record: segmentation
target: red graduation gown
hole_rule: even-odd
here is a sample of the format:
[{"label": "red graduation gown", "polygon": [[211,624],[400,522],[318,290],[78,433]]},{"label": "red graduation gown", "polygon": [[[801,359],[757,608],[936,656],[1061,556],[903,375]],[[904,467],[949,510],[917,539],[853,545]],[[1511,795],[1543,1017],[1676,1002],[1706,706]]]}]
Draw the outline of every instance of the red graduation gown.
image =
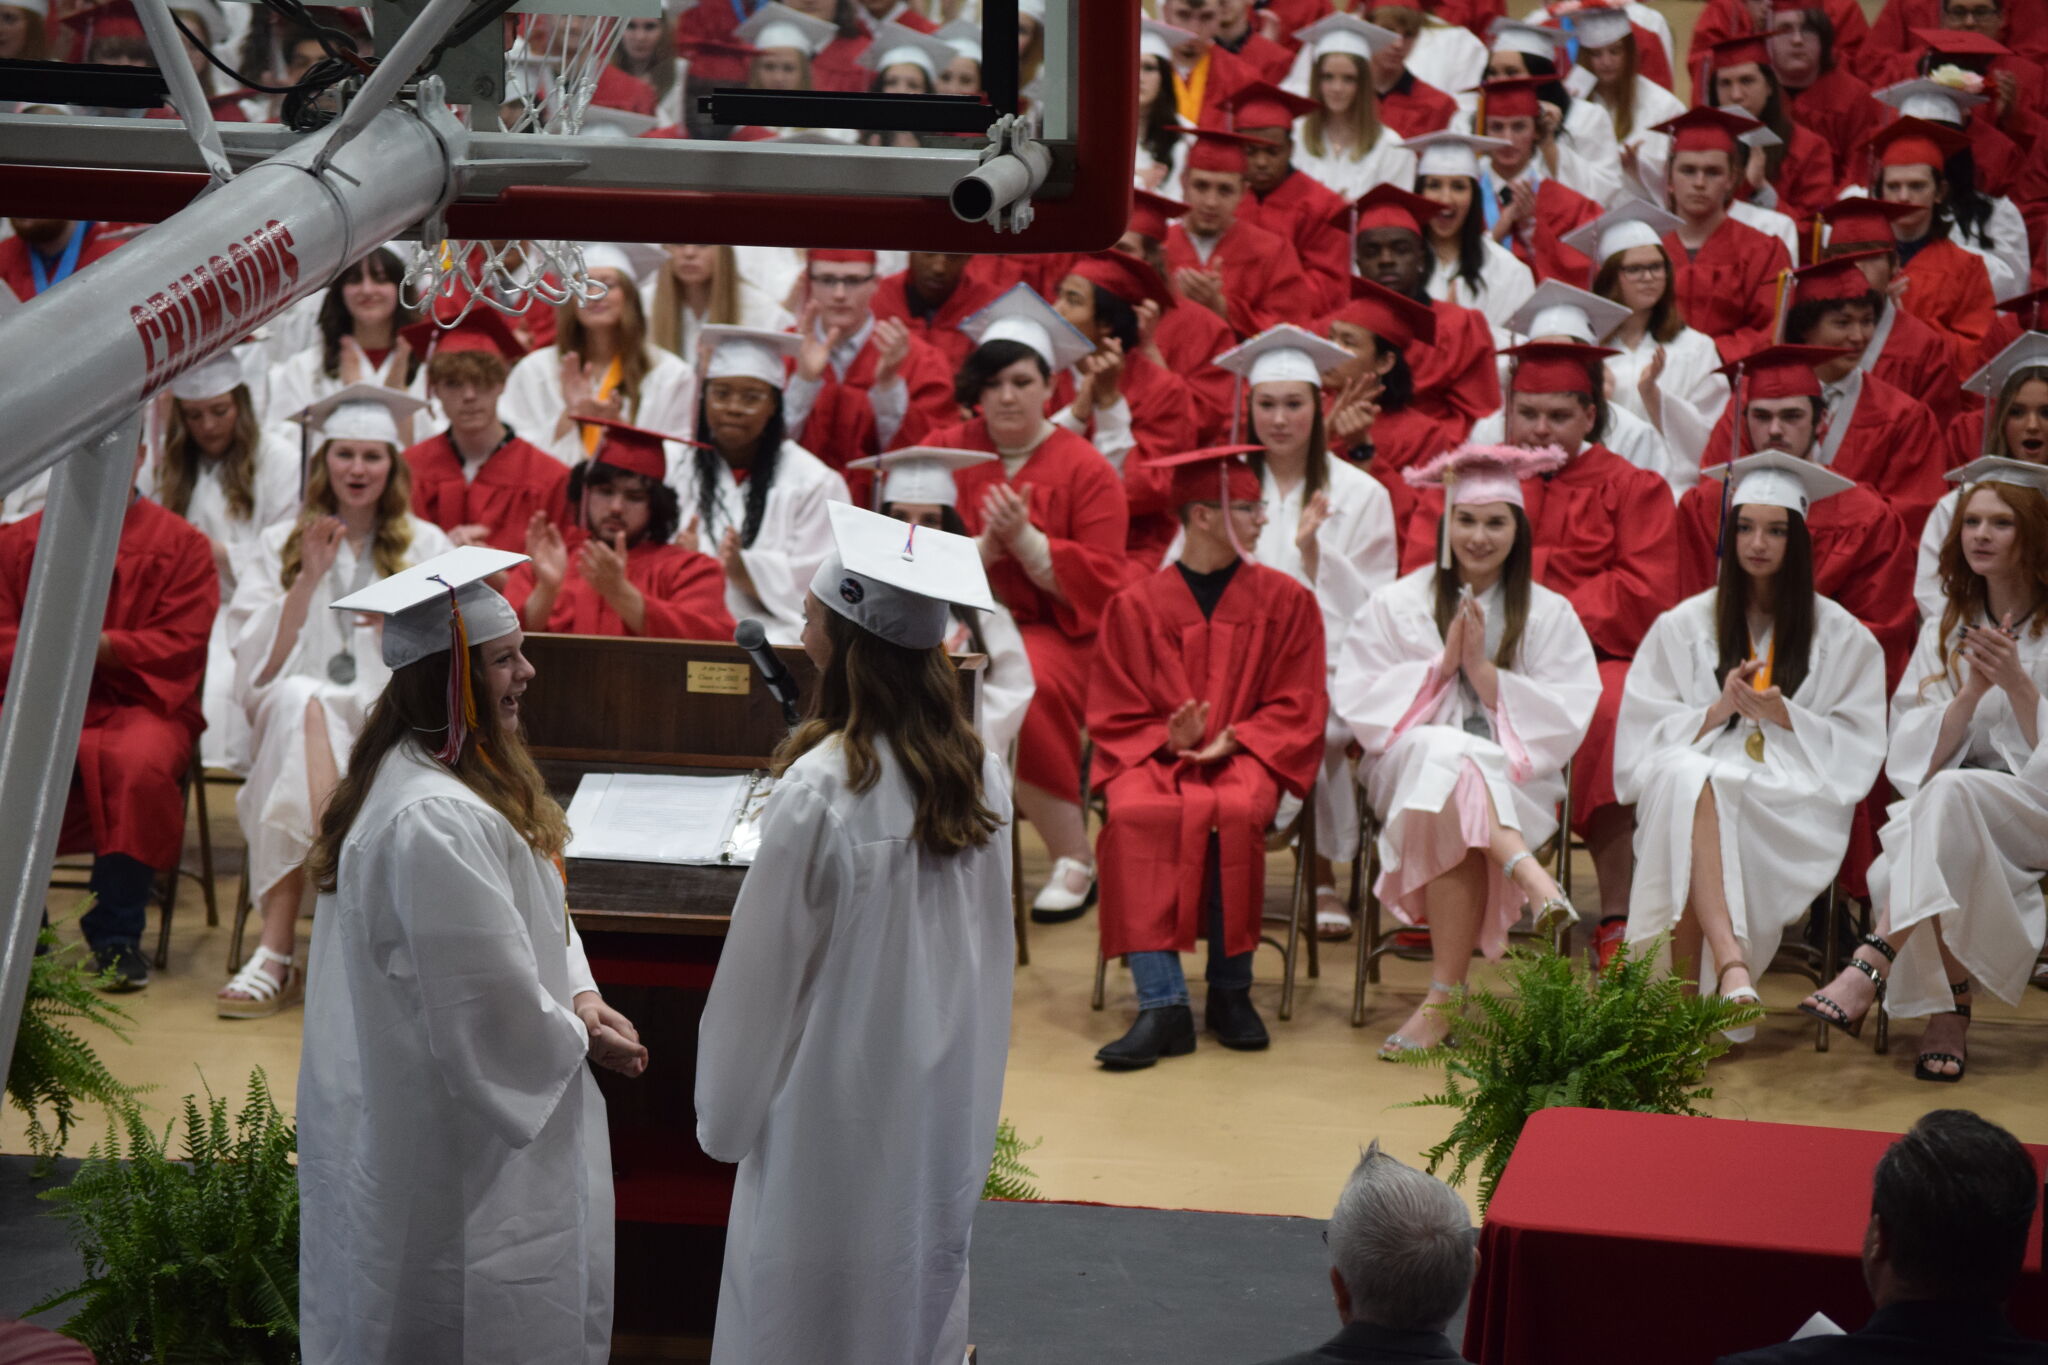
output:
[{"label": "red graduation gown", "polygon": [[[1019,733],[1018,778],[1068,800],[1079,798],[1079,744],[1087,677],[1104,606],[1131,576],[1126,550],[1128,519],[1126,499],[1116,471],[1083,437],[1056,428],[1010,479],[1000,460],[956,473],[957,508],[970,535],[983,530],[982,503],[990,487],[1001,482],[1028,498],[1031,523],[1047,536],[1059,595],[1041,590],[1007,554],[987,567],[994,596],[1009,608],[1023,637],[1037,687]],[[928,444],[993,453],[997,450],[982,418],[929,432]]]},{"label": "red graduation gown", "polygon": [[472,483],[464,480],[461,459],[445,431],[409,448],[404,455],[412,474],[414,514],[448,531],[465,524],[481,524],[491,529],[486,544],[492,548],[524,554],[527,525],[537,510],[557,525],[571,525],[566,496],[569,471],[559,460],[516,436],[485,460]]},{"label": "red graduation gown", "polygon": [[1713,338],[1724,362],[1741,358],[1769,343],[1775,322],[1775,288],[1778,275],[1791,264],[1781,240],[1726,218],[1695,254],[1689,254],[1675,232],[1664,235],[1663,244],[1675,267],[1674,295],[1687,324]]},{"label": "red graduation gown", "polygon": [[1948,423],[1961,411],[1963,395],[1953,364],[1954,354],[1946,338],[1909,311],[1893,306],[1891,328],[1872,372],[1894,389],[1924,402],[1938,423]]},{"label": "red graduation gown", "polygon": [[1838,179],[1833,155],[1827,143],[1815,132],[1795,122],[1778,175],[1771,183],[1778,197],[1777,209],[1805,225],[1821,209],[1834,202]]},{"label": "red graduation gown", "polygon": [[1557,279],[1579,287],[1587,287],[1592,273],[1592,263],[1584,255],[1560,240],[1566,235],[1603,215],[1603,206],[1552,178],[1545,178],[1537,187],[1535,221],[1510,237],[1505,245],[1532,270],[1538,281]]},{"label": "red graduation gown", "polygon": [[[1853,479],[1881,496],[1895,511],[1915,544],[1931,507],[1952,487],[1942,477],[1948,466],[1948,447],[1928,407],[1867,372],[1832,467],[1842,477]],[[1733,418],[1725,409],[1710,435],[1702,455],[1702,469],[1728,461]]]},{"label": "red graduation gown", "polygon": [[1277,85],[1284,81],[1290,72],[1295,55],[1294,50],[1266,38],[1254,28],[1248,33],[1244,42],[1232,55],[1254,71],[1256,79]]},{"label": "red graduation gown", "polygon": [[1234,376],[1213,363],[1214,358],[1235,346],[1237,339],[1226,322],[1209,309],[1181,300],[1163,315],[1151,341],[1166,368],[1186,382],[1194,400],[1197,435],[1202,445],[1220,444],[1226,439],[1232,418],[1235,389]]},{"label": "red graduation gown", "polygon": [[[1369,442],[1345,452],[1347,458],[1365,462],[1367,470],[1390,487],[1398,483],[1405,491],[1408,486],[1399,471],[1424,462],[1445,451],[1455,448],[1463,440],[1455,423],[1425,414],[1412,405],[1396,411],[1381,410],[1369,432]],[[1406,501],[1397,497],[1397,509]]]},{"label": "red graduation gown", "polygon": [[1349,236],[1332,225],[1334,218],[1345,210],[1348,201],[1305,173],[1294,169],[1271,193],[1262,198],[1248,193],[1238,209],[1238,221],[1260,227],[1287,240],[1293,247],[1317,299],[1317,313],[1340,309],[1350,298]]},{"label": "red graduation gown", "polygon": [[1174,223],[1164,246],[1169,273],[1186,268],[1216,272],[1222,276],[1229,326],[1241,340],[1284,322],[1304,323],[1318,314],[1316,290],[1310,283],[1290,242],[1277,234],[1239,219],[1219,237],[1206,263],[1201,259],[1182,224]]},{"label": "red graduation gown", "polygon": [[[726,606],[724,574],[716,558],[679,544],[656,544],[645,541],[627,548],[626,580],[642,594],[646,605],[641,638],[729,641],[736,625]],[[589,536],[579,528],[565,534],[571,566],[547,620],[548,632],[586,635],[627,636],[636,634],[579,572],[574,556]],[[504,595],[517,611],[522,609],[536,586],[531,564],[520,564],[509,574]]]},{"label": "red graduation gown", "polygon": [[[870,398],[878,366],[878,353],[872,333],[840,378],[828,363],[821,378],[821,388],[801,430],[789,435],[834,470],[843,471],[850,459],[882,453]],[[890,449],[920,443],[929,427],[958,417],[953,397],[953,372],[938,349],[912,335],[908,353],[898,373],[908,389],[907,413]],[[865,505],[864,494],[856,494],[856,505]]]},{"label": "red graduation gown", "polygon": [[1431,303],[1437,319],[1435,343],[1414,342],[1403,351],[1413,376],[1415,395],[1412,406],[1419,415],[1435,420],[1456,433],[1455,441],[1463,441],[1479,418],[1500,409],[1502,398],[1491,329],[1482,313],[1446,300],[1435,300]]},{"label": "red graduation gown", "polygon": [[[1702,60],[1715,43],[1756,32],[1749,16],[1747,0],[1709,0],[1697,17],[1687,51],[1687,64],[1690,71],[1697,73]],[[1856,69],[1854,59],[1872,30],[1858,0],[1820,0],[1820,5],[1834,26],[1836,59]],[[1926,26],[1939,26],[1931,18]]]},{"label": "red graduation gown", "polygon": [[[1806,517],[1813,551],[1814,590],[1836,601],[1870,629],[1886,653],[1888,692],[1897,682],[1917,638],[1918,616],[1912,592],[1917,546],[1884,498],[1861,484],[1813,504]],[[1688,597],[1716,586],[1719,564],[1716,553],[1724,485],[1718,480],[1702,480],[1681,499],[1678,510],[1680,549],[1680,597]]]},{"label": "red graduation gown", "polygon": [[[187,522],[148,499],[133,498],[125,514],[103,626],[115,660],[94,666],[74,775],[59,845],[60,853],[124,854],[160,871],[176,866],[183,851],[184,804],[179,782],[191,765],[194,741],[204,728],[201,700],[209,635],[220,603],[219,580],[207,538]],[[42,513],[0,529],[0,693],[11,671]],[[8,820],[26,819],[28,813],[9,811]]]},{"label": "red graduation gown", "polygon": [[[1667,483],[1598,445],[1586,446],[1556,475],[1523,481],[1525,509],[1533,530],[1534,580],[1570,599],[1596,650],[1603,694],[1574,762],[1572,788],[1574,827],[1583,833],[1592,814],[1616,802],[1612,774],[1614,728],[1629,661],[1655,618],[1680,600],[1675,511]],[[1443,501],[1439,489],[1420,490],[1405,529],[1402,563],[1404,573],[1432,561]]]},{"label": "red graduation gown", "polygon": [[596,105],[650,117],[657,115],[657,97],[650,83],[606,62],[601,69],[590,101]]},{"label": "red graduation gown", "polygon": [[976,345],[960,328],[966,320],[1005,291],[1014,282],[1004,277],[996,258],[976,257],[966,268],[953,293],[943,305],[927,317],[913,311],[908,300],[907,270],[881,279],[871,304],[871,312],[876,319],[893,318],[904,322],[915,340],[928,344],[942,356],[951,373],[956,373]]},{"label": "red graduation gown", "polygon": [[[1106,956],[1138,951],[1193,951],[1202,932],[1207,841],[1212,831],[1219,837],[1224,951],[1234,955],[1255,950],[1264,898],[1265,840],[1281,791],[1305,796],[1321,764],[1328,707],[1322,622],[1312,594],[1284,573],[1242,560],[1209,619],[1204,618],[1177,565],[1134,582],[1111,600],[1105,613],[1087,694],[1087,723],[1095,748],[1092,781],[1106,793],[1108,814],[1099,839],[1102,950]],[[1230,726],[1244,750],[1217,763],[1194,766],[1166,752],[1167,722],[1173,711],[1190,698],[1211,706],[1206,742]]]},{"label": "red graduation gown", "polygon": [[1995,316],[1995,303],[1987,270],[1982,259],[1948,239],[1931,240],[1902,265],[1900,272],[1909,282],[1898,304],[1946,336],[1952,348],[1956,374],[1967,376],[1979,367],[1983,343]]},{"label": "red graduation gown", "polygon": [[[1913,28],[1938,29],[1942,26],[1939,0],[1887,0],[1856,63],[1857,72],[1874,85],[1891,83],[1889,79],[1905,79],[1891,74],[1903,58],[1908,65],[1926,50],[1911,34]],[[2036,61],[2048,59],[2048,4],[2040,0],[2006,0],[2003,6],[2008,20],[1998,40],[2021,55]]]},{"label": "red graduation gown", "polygon": [[[1171,471],[1152,467],[1150,461],[1197,448],[1195,403],[1186,381],[1138,353],[1125,359],[1120,390],[1129,409],[1135,448],[1125,454],[1121,471],[1129,518],[1127,548],[1134,568],[1149,572],[1159,566],[1179,527],[1170,507]],[[1076,386],[1070,372],[1063,372],[1056,380],[1051,406],[1056,412],[1072,403]]]},{"label": "red graduation gown", "polygon": [[1380,120],[1402,138],[1407,139],[1446,129],[1458,111],[1458,104],[1453,96],[1421,80],[1405,69],[1394,85],[1379,95]]},{"label": "red graduation gown", "polygon": [[[10,288],[17,299],[26,302],[35,297],[35,282],[28,244],[20,237],[11,235],[0,241],[0,282]],[[112,252],[127,239],[113,233],[106,223],[89,223],[86,228],[76,268],[80,269]]]},{"label": "red graduation gown", "polygon": [[1882,123],[1882,105],[1875,101],[1870,86],[1839,64],[1801,90],[1784,89],[1787,112],[1796,123],[1812,131],[1829,147],[1838,168],[1854,164],[1854,156],[1868,138]]}]

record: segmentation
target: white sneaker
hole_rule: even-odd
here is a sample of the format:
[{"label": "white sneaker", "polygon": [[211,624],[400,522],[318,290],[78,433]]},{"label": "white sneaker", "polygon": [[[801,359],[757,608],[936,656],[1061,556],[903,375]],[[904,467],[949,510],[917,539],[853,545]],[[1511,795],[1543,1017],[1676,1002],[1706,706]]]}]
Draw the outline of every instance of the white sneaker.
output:
[{"label": "white sneaker", "polygon": [[[1096,901],[1098,889],[1093,865],[1062,856],[1056,860],[1047,882],[1032,902],[1031,919],[1038,923],[1056,923],[1078,918]],[[1069,889],[1074,878],[1070,873],[1087,877],[1085,889],[1079,893]]]}]

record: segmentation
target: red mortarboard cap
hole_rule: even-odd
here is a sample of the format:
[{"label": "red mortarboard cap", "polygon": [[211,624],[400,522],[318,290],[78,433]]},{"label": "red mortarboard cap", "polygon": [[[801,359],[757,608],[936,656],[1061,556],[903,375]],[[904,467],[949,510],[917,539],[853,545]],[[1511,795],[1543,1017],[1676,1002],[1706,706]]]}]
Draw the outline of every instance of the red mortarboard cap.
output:
[{"label": "red mortarboard cap", "polygon": [[1873,290],[1859,263],[1864,260],[1881,258],[1889,255],[1889,249],[1846,253],[1792,271],[1792,303],[1852,301],[1864,299]]},{"label": "red mortarboard cap", "polygon": [[1820,209],[1817,216],[1829,226],[1829,246],[1842,246],[1869,243],[1891,244],[1895,238],[1891,223],[1917,211],[1914,206],[1853,195]]},{"label": "red mortarboard cap", "polygon": [[1710,107],[1699,107],[1657,125],[1654,130],[1672,135],[1674,152],[1719,150],[1734,155],[1740,154],[1739,137],[1763,125],[1757,120]]},{"label": "red mortarboard cap", "polygon": [[1848,349],[1788,344],[1780,344],[1764,348],[1743,359],[1721,366],[1718,371],[1740,387],[1743,401],[1822,396],[1822,387],[1815,370],[1816,366],[1853,354]]},{"label": "red mortarboard cap", "polygon": [[602,435],[592,460],[660,482],[667,477],[667,458],[662,444],[668,440],[691,446],[696,443],[608,419],[581,418],[584,425],[601,429]]},{"label": "red mortarboard cap", "polygon": [[400,331],[416,355],[424,359],[431,354],[470,351],[485,351],[495,354],[509,364],[527,353],[503,315],[488,306],[479,306],[452,328],[445,328],[431,319],[409,325]]},{"label": "red mortarboard cap", "polygon": [[1257,140],[1217,129],[1176,127],[1166,131],[1192,140],[1186,163],[1186,169],[1243,174],[1246,169],[1244,154],[1246,146],[1257,145]]},{"label": "red mortarboard cap", "polygon": [[876,265],[878,260],[876,252],[870,250],[813,248],[808,251],[806,260],[810,263],[825,262]]},{"label": "red mortarboard cap", "polygon": [[1768,66],[1770,58],[1765,35],[1753,34],[1733,37],[1712,44],[1708,50],[1705,64],[1708,71],[1717,71],[1749,63]]},{"label": "red mortarboard cap", "polygon": [[1997,305],[1998,310],[2016,315],[2029,330],[2042,330],[2044,318],[2048,318],[2048,288],[2036,290],[2001,301]]},{"label": "red mortarboard cap", "polygon": [[1519,393],[1575,393],[1590,397],[1598,396],[1603,389],[1601,363],[1607,358],[1619,353],[1615,349],[1560,342],[1528,342],[1501,352],[1517,358],[1510,392]]},{"label": "red mortarboard cap", "polygon": [[1294,120],[1319,108],[1315,102],[1285,91],[1270,83],[1261,81],[1244,86],[1220,101],[1219,107],[1229,112],[1235,129],[1261,128],[1291,128]]},{"label": "red mortarboard cap", "polygon": [[1174,307],[1174,299],[1163,277],[1144,260],[1118,252],[1108,251],[1077,258],[1069,271],[1077,275],[1134,306],[1148,300],[1154,302],[1162,311]]},{"label": "red mortarboard cap", "polygon": [[1973,30],[1953,30],[1929,28],[1914,28],[1909,30],[1915,38],[1937,54],[1993,57],[2011,55],[2011,49],[1997,40]]},{"label": "red mortarboard cap", "polygon": [[1486,119],[1490,117],[1538,117],[1538,91],[1555,81],[1556,77],[1515,77],[1485,82],[1472,90],[1478,97],[1474,118],[1473,131],[1484,135]]},{"label": "red mortarboard cap", "polygon": [[1867,138],[1866,147],[1877,159],[1878,166],[1929,165],[1939,169],[1945,165],[1949,157],[1970,148],[1969,139],[1961,131],[1943,124],[1910,116],[1902,116]]},{"label": "red mortarboard cap", "polygon": [[1354,235],[1372,228],[1401,228],[1425,235],[1427,223],[1444,212],[1444,205],[1386,182],[1375,187],[1337,216],[1336,220],[1349,226]]},{"label": "red mortarboard cap", "polygon": [[1351,301],[1331,318],[1331,322],[1346,322],[1363,328],[1403,350],[1417,341],[1433,344],[1436,334],[1436,315],[1432,307],[1418,302],[1363,277],[1351,277]]},{"label": "red mortarboard cap", "polygon": [[1220,477],[1227,475],[1229,499],[1257,502],[1261,495],[1259,478],[1244,457],[1264,452],[1260,446],[1237,445],[1198,449],[1150,461],[1149,467],[1172,469],[1170,505],[1175,510],[1191,502],[1219,501],[1222,490]]},{"label": "red mortarboard cap", "polygon": [[1133,195],[1133,206],[1127,230],[1155,240],[1164,240],[1168,233],[1169,222],[1189,212],[1189,205],[1144,189],[1136,189]]}]

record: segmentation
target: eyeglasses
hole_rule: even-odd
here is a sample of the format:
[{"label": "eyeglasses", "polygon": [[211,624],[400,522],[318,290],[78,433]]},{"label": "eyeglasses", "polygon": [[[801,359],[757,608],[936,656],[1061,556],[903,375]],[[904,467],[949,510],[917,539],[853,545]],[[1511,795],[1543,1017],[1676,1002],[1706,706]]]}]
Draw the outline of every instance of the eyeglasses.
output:
[{"label": "eyeglasses", "polygon": [[743,410],[756,410],[771,405],[775,396],[774,391],[734,390],[727,387],[714,385],[706,389],[706,402],[721,407]]},{"label": "eyeglasses", "polygon": [[1994,20],[2000,15],[2000,7],[1996,5],[1962,5],[1950,3],[1943,6],[1944,12],[1948,16],[1973,22],[1982,22]]},{"label": "eyeglasses", "polygon": [[810,286],[818,292],[854,291],[874,283],[876,276],[872,273],[858,276],[844,275],[810,275]]},{"label": "eyeglasses", "polygon": [[1667,273],[1668,267],[1664,262],[1658,262],[1624,265],[1619,268],[1619,274],[1624,278],[1639,282],[1643,282],[1663,277]]}]

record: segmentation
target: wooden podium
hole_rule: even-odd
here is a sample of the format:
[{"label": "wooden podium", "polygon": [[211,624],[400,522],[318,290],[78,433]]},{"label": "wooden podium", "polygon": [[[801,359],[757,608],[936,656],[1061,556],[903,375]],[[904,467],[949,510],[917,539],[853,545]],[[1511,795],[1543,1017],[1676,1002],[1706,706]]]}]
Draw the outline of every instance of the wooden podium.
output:
[{"label": "wooden podium", "polygon": [[[698,1024],[746,868],[571,859],[566,864],[567,900],[605,999],[633,1021],[650,1051],[649,1069],[636,1081],[595,1070],[608,1110],[617,1217],[615,1361],[707,1359],[735,1168],[711,1160],[696,1143],[693,1095]],[[520,704],[529,746],[554,796],[566,806],[586,772],[714,774],[765,769],[788,727],[746,652],[731,643],[536,634],[526,637],[525,652],[537,672]],[[801,648],[776,649],[807,704],[818,673]],[[960,659],[963,702],[976,714],[981,656]]]}]

